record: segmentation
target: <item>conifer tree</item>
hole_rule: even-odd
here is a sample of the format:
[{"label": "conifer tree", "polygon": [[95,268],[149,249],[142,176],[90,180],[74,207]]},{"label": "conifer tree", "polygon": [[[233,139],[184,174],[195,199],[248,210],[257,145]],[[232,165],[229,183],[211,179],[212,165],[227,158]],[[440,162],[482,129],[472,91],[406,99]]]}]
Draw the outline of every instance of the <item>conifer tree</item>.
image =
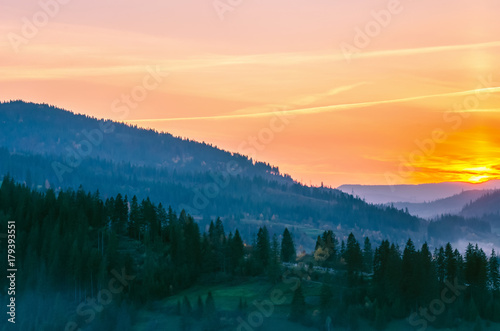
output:
[{"label": "conifer tree", "polygon": [[491,255],[489,259],[489,285],[492,291],[500,291],[500,277],[499,262],[498,258],[494,249],[492,249]]},{"label": "conifer tree", "polygon": [[267,228],[264,226],[263,228],[259,228],[255,250],[256,257],[259,264],[261,264],[265,269],[268,266],[270,258],[270,247],[269,234]]},{"label": "conifer tree", "polygon": [[296,255],[296,251],[293,239],[290,233],[287,228],[284,229],[281,245],[281,258],[282,262],[287,262],[285,263],[293,262],[295,261]]},{"label": "conifer tree", "polygon": [[373,266],[373,252],[370,240],[367,236],[364,241],[363,254],[363,270],[368,273],[372,272]]},{"label": "conifer tree", "polygon": [[268,273],[270,280],[274,283],[278,282],[277,281],[280,276],[280,248],[277,236],[278,235],[274,234],[272,239],[271,246],[271,254],[268,269]]},{"label": "conifer tree", "polygon": [[233,272],[238,269],[241,265],[243,261],[244,255],[244,245],[238,229],[237,228],[230,244],[231,245],[230,254],[231,263],[233,270]]},{"label": "conifer tree", "polygon": [[352,274],[354,272],[360,271],[362,267],[363,259],[363,255],[359,244],[354,235],[351,232],[348,237],[346,249],[345,254],[345,258],[348,272]]}]

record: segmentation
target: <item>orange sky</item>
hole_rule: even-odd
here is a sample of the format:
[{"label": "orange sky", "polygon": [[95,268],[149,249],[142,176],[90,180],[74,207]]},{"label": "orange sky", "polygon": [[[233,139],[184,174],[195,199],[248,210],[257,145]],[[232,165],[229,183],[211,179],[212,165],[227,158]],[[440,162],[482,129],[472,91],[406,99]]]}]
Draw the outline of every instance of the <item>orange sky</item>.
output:
[{"label": "orange sky", "polygon": [[[495,0],[459,1],[372,0],[364,1],[206,0],[160,1],[106,0],[48,0],[36,1],[2,0],[0,11],[0,98],[50,103],[73,111],[127,122],[214,144],[224,149],[249,155],[256,159],[272,163],[301,182],[336,186],[346,183],[380,184],[417,183],[460,180],[477,182],[500,177],[500,41],[499,3]],[[128,103],[121,96],[133,98]]]}]

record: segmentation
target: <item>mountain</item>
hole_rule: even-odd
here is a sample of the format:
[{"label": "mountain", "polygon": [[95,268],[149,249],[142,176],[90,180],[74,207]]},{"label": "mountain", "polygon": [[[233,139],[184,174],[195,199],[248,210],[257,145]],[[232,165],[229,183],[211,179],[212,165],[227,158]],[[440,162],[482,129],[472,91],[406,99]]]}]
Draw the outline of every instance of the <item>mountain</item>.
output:
[{"label": "mountain", "polygon": [[273,176],[279,173],[279,169],[260,162],[253,162],[245,156],[224,151],[208,144],[180,138],[167,133],[143,129],[107,120],[93,118],[85,115],[77,114],[44,104],[27,103],[22,101],[0,103],[0,145],[14,152],[20,151],[43,155],[58,155],[64,158],[62,165],[75,169],[82,158],[89,157],[118,162],[128,162],[133,165],[166,168],[179,171],[223,171],[232,166],[237,167],[241,174],[252,176],[258,175],[292,183],[290,176]]},{"label": "mountain", "polygon": [[340,191],[357,196],[370,203],[381,204],[396,202],[403,202],[420,203],[433,201],[453,196],[459,194],[464,191],[475,190],[487,190],[500,189],[500,180],[491,180],[487,182],[475,184],[463,182],[448,182],[412,185],[343,185],[337,188]]},{"label": "mountain", "polygon": [[134,194],[140,199],[148,197],[178,210],[184,209],[202,223],[220,215],[230,230],[236,226],[245,234],[245,229],[255,229],[255,223],[267,225],[272,232],[282,231],[285,226],[293,226],[297,232],[308,233],[309,242],[302,243],[310,246],[315,244],[312,237],[322,229],[335,228],[346,236],[351,231],[377,239],[390,237],[406,239],[422,229],[423,221],[400,210],[386,206],[374,206],[341,191],[323,187],[307,187],[296,182],[289,176],[281,174],[278,168],[265,163],[255,162],[245,156],[224,151],[210,145],[176,137],[169,134],[76,114],[47,105],[15,101],[0,104],[0,174],[9,174],[17,181],[23,181],[31,188],[60,190],[70,188],[76,190],[81,184],[85,190],[98,191],[105,200],[119,193],[128,195],[129,201]]},{"label": "mountain", "polygon": [[[407,209],[409,213],[426,219],[432,219],[445,214],[459,214],[466,205],[480,198],[492,191],[480,190],[470,190],[442,199],[429,202],[417,203],[404,202],[390,203],[395,207],[399,209]],[[476,217],[481,215],[472,215]]]},{"label": "mountain", "polygon": [[480,217],[484,215],[496,215],[500,217],[500,190],[496,190],[488,193],[476,200],[466,205],[463,209],[460,214],[467,217]]}]

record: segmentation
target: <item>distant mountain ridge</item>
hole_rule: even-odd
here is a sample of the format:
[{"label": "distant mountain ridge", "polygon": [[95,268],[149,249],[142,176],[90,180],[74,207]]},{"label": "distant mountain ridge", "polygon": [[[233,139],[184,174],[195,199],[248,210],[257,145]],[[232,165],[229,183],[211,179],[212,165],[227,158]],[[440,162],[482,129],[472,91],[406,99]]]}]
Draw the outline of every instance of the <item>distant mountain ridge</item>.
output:
[{"label": "distant mountain ridge", "polygon": [[24,182],[31,187],[62,189],[69,188],[76,190],[81,185],[87,190],[98,190],[104,198],[120,193],[143,198],[148,196],[155,201],[170,205],[176,210],[185,209],[198,220],[205,220],[218,216],[244,231],[240,220],[262,222],[270,227],[298,226],[318,229],[335,228],[347,235],[350,230],[363,235],[399,238],[417,237],[413,233],[422,229],[422,220],[392,207],[374,206],[335,189],[305,186],[296,182],[289,176],[280,174],[279,169],[266,163],[254,162],[246,156],[223,151],[211,145],[174,137],[167,133],[160,133],[114,122],[101,120],[59,109],[52,106],[15,101],[0,104],[0,175],[9,173],[15,180]]},{"label": "distant mountain ridge", "polygon": [[168,133],[161,133],[124,124],[77,114],[45,104],[37,104],[20,101],[0,103],[0,145],[12,151],[21,151],[44,155],[58,155],[64,158],[61,166],[73,167],[79,160],[88,156],[118,162],[129,162],[134,165],[142,166],[165,167],[179,171],[225,171],[228,165],[237,166],[242,175],[259,175],[293,183],[290,177],[280,175],[278,168],[261,162],[254,162],[245,156],[225,151],[208,144],[172,136]]},{"label": "distant mountain ridge", "polygon": [[[409,213],[426,219],[433,219],[446,214],[451,214],[458,215],[467,204],[469,204],[487,194],[494,191],[486,190],[469,190],[446,198],[428,202],[418,203],[402,202],[392,203],[390,204],[399,209],[407,209]],[[483,216],[481,215],[473,215],[476,216]]]},{"label": "distant mountain ridge", "polygon": [[460,214],[467,217],[480,217],[484,215],[494,215],[500,218],[500,190],[498,190],[489,192],[483,196],[476,200],[466,205],[463,209]]},{"label": "distant mountain ridge", "polygon": [[402,202],[419,203],[429,202],[450,197],[459,194],[464,191],[475,190],[489,190],[500,189],[500,180],[492,180],[487,182],[475,184],[463,182],[448,182],[424,184],[408,185],[343,185],[337,188],[343,192],[357,196],[370,203],[381,204]]}]

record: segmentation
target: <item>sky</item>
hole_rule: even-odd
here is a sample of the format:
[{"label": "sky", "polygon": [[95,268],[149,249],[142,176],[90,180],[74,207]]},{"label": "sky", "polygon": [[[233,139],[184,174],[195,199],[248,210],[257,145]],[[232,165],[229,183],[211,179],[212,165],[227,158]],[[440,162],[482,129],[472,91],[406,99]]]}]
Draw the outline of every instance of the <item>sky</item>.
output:
[{"label": "sky", "polygon": [[20,99],[51,104],[79,113],[116,120],[208,143],[270,163],[302,183],[336,187],[342,184],[409,184],[449,181],[480,182],[500,177],[500,25],[500,3],[495,0],[468,1],[464,0],[356,0],[352,1],[320,0],[152,0],[147,2],[134,0],[0,0],[0,100]]}]

